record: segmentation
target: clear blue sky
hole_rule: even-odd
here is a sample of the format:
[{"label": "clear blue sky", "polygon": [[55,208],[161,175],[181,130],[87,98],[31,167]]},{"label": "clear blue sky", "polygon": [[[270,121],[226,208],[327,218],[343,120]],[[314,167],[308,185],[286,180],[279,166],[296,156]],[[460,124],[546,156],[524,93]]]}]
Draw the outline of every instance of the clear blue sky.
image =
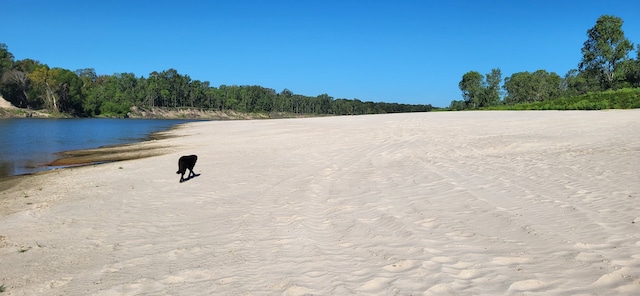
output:
[{"label": "clear blue sky", "polygon": [[208,81],[213,85],[258,85],[281,91],[286,88],[297,94],[313,96],[326,93],[335,98],[448,106],[451,101],[462,99],[458,83],[466,72],[474,70],[484,74],[494,68],[501,68],[504,78],[514,73],[542,69],[564,76],[569,69],[576,68],[582,56],[580,52],[588,29],[594,26],[598,17],[605,14],[621,16],[626,37],[636,44],[640,43],[640,0],[529,1],[406,1],[301,0],[155,1],[98,1],[2,0],[0,42],[5,43],[17,59],[32,58],[53,67],[70,69],[94,68],[98,74],[133,73],[138,77],[173,68],[195,80]]}]

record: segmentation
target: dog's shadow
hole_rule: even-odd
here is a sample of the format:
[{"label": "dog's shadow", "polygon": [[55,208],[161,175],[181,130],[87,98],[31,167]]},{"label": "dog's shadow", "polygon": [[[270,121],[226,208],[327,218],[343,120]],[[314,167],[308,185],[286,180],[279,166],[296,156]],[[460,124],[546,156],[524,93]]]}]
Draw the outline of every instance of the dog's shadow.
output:
[{"label": "dog's shadow", "polygon": [[193,178],[200,176],[202,174],[194,174],[190,176],[189,176],[183,180],[179,182],[181,183],[185,182]]}]

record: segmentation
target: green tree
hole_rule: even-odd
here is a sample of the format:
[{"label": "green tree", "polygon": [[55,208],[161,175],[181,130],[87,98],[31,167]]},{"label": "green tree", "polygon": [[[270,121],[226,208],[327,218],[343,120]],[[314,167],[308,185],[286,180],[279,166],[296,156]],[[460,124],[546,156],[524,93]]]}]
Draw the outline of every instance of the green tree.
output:
[{"label": "green tree", "polygon": [[83,98],[82,89],[82,82],[76,74],[68,69],[58,68],[53,68],[56,89],[56,93],[60,99],[60,111],[74,115],[82,115],[83,112],[82,107]]},{"label": "green tree", "polygon": [[22,108],[39,107],[38,102],[32,102],[32,97],[34,97],[34,92],[28,74],[32,72],[36,69],[41,66],[39,62],[31,59],[17,60],[13,63],[11,69],[5,71],[0,80],[0,92],[6,100],[10,101],[14,105]]},{"label": "green tree", "polygon": [[99,107],[95,98],[95,93],[94,91],[97,87],[96,83],[98,76],[93,68],[77,69],[74,73],[78,76],[82,83],[82,91],[84,100],[82,103],[83,113],[88,116],[94,116],[98,114]]},{"label": "green tree", "polygon": [[12,53],[8,51],[7,45],[3,43],[0,43],[0,96],[2,96],[10,102],[15,105],[19,105],[22,100],[20,98],[22,92],[19,86],[13,81],[19,76],[15,75],[19,73],[11,70],[14,64],[14,57]]},{"label": "green tree", "polygon": [[14,105],[19,107],[24,108],[28,107],[28,96],[27,89],[28,91],[29,80],[26,73],[18,70],[7,70],[2,76],[1,82],[2,82],[1,93],[3,97]]},{"label": "green tree", "polygon": [[[584,72],[581,72],[577,69],[570,69],[565,75],[563,79],[561,88],[563,95],[568,97],[573,96],[585,94],[590,91],[594,91],[593,86],[596,86],[598,84],[594,77],[588,75]],[[600,90],[599,86],[597,89]]]},{"label": "green tree", "polygon": [[334,98],[325,93],[318,96],[317,97],[317,107],[315,111],[315,113],[320,114],[329,114],[331,111],[331,104]]},{"label": "green tree", "polygon": [[278,95],[277,93],[277,102],[275,110],[281,112],[292,112],[292,98],[294,94],[293,92],[288,89],[284,88]]},{"label": "green tree", "polygon": [[622,29],[623,22],[621,18],[608,15],[602,15],[597,21],[594,27],[587,31],[588,38],[584,43],[582,50],[583,57],[579,65],[580,71],[584,72],[593,77],[600,83],[603,89],[607,90],[615,87],[616,80],[621,74],[618,67],[620,63],[628,59],[628,54],[633,48],[633,44],[626,38]]},{"label": "green tree", "polygon": [[[195,108],[214,108],[218,110],[234,110],[242,112],[280,112],[324,114],[367,114],[372,113],[430,111],[432,106],[363,101],[356,99],[335,99],[327,94],[312,96],[296,94],[287,89],[279,93],[272,89],[256,85],[240,85],[213,87],[207,82],[193,80],[187,75],[181,75],[174,69],[150,73],[148,78],[136,78],[133,73],[116,73],[112,75],[97,75],[93,68],[79,69],[74,72],[60,68],[51,68],[34,60],[29,59],[13,62],[13,56],[7,49],[6,45],[0,43],[0,75],[0,93],[14,104],[23,107],[46,108],[53,111],[64,112],[79,116],[124,116],[132,106],[146,107]],[[500,77],[499,71],[492,70],[491,74],[486,74],[486,82],[480,73],[480,87],[469,93],[469,100],[475,106],[483,106],[492,104],[499,99],[498,88]]]},{"label": "green tree", "polygon": [[2,43],[0,43],[0,78],[2,77],[3,73],[11,69],[14,63],[14,57],[12,53],[8,51],[8,48],[6,44]]},{"label": "green tree", "polygon": [[28,74],[28,79],[32,82],[33,90],[37,99],[41,101],[45,108],[51,109],[59,112],[58,103],[58,99],[55,95],[53,84],[53,76],[48,66],[46,65],[41,65],[32,72]]},{"label": "green tree", "polygon": [[620,83],[620,87],[624,87],[633,88],[640,87],[640,44],[638,44],[636,50],[637,56],[635,60],[634,59],[626,60],[620,63],[620,72],[622,72],[622,76],[624,77]]},{"label": "green tree", "polygon": [[505,78],[503,89],[506,91],[506,95],[504,99],[504,103],[511,105],[519,103],[525,103],[533,101],[535,91],[535,87],[531,80],[531,73],[527,72],[519,72],[513,74],[510,76]]},{"label": "green tree", "polygon": [[461,100],[453,100],[450,104],[449,109],[456,111],[459,111],[467,109],[467,107],[465,101]]},{"label": "green tree", "polygon": [[500,93],[501,71],[499,68],[491,69],[491,73],[487,74],[483,77],[483,75],[476,71],[471,71],[464,74],[461,81],[459,83],[459,87],[463,94],[463,98],[466,106],[471,109],[486,107],[498,104],[500,100]]},{"label": "green tree", "polygon": [[501,76],[501,71],[499,68],[491,69],[491,73],[485,75],[484,91],[482,93],[482,98],[481,96],[479,107],[485,107],[497,105],[500,101],[500,84],[502,79]]},{"label": "green tree", "polygon": [[82,115],[82,82],[75,73],[63,68],[49,68],[46,64],[38,67],[32,72],[28,74],[28,76],[38,97],[43,100],[44,107],[54,111],[70,113],[76,115]]},{"label": "green tree", "polygon": [[461,81],[459,83],[459,87],[462,92],[463,99],[468,108],[475,108],[479,107],[480,99],[482,97],[483,87],[483,75],[476,71],[471,71],[464,74]]},{"label": "green tree", "polygon": [[510,77],[505,78],[503,88],[506,92],[504,103],[511,105],[521,103],[528,103],[539,102],[558,98],[561,93],[562,78],[554,72],[549,73],[544,70],[538,70],[534,73],[526,72],[520,72],[512,74]]}]

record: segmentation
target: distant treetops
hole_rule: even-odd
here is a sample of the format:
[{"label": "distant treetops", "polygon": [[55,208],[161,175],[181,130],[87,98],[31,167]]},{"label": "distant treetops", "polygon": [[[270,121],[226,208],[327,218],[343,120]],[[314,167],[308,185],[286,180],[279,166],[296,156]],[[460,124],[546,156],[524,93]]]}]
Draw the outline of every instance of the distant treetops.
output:
[{"label": "distant treetops", "polygon": [[137,77],[132,73],[118,73],[111,75],[97,75],[94,69],[81,69],[74,71],[61,68],[51,68],[35,60],[29,59],[15,61],[5,44],[0,43],[0,94],[8,101],[21,108],[42,109],[70,114],[74,116],[98,116],[121,117],[126,115],[133,106],[144,108],[193,108],[217,111],[232,110],[238,112],[254,113],[277,112],[303,114],[333,114],[338,115],[407,112],[421,112],[433,110],[431,105],[418,105],[378,102],[364,102],[357,99],[335,99],[327,94],[312,96],[299,95],[285,89],[278,93],[272,89],[259,86],[238,85],[213,87],[208,81],[193,80],[187,75],[181,75],[174,69],[150,73],[148,77]]},{"label": "distant treetops", "polygon": [[[587,39],[584,43],[581,51],[583,56],[577,69],[570,69],[563,78],[554,72],[550,73],[542,69],[534,72],[519,72],[505,78],[501,88],[505,91],[502,100],[500,88],[501,74],[500,69],[492,69],[490,74],[483,75],[475,71],[471,71],[464,74],[459,84],[463,100],[455,100],[451,102],[450,108],[456,110],[482,108],[501,105],[529,104],[579,96],[589,93],[628,88],[640,88],[640,44],[636,49],[636,59],[629,58],[629,54],[633,51],[634,45],[626,38],[622,29],[623,22],[621,18],[608,15],[599,17],[594,27],[587,31]],[[629,96],[627,91],[624,96]]]}]

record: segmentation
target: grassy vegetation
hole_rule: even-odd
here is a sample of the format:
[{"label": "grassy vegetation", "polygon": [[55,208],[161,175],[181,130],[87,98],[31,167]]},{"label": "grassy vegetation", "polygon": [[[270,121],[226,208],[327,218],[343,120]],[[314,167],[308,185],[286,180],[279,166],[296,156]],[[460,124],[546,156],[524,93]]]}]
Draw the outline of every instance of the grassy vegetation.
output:
[{"label": "grassy vegetation", "polygon": [[486,110],[592,110],[615,109],[627,109],[640,108],[640,88],[626,88],[622,89],[590,93],[578,96],[532,103],[525,103],[513,105],[504,105],[482,108]]}]

